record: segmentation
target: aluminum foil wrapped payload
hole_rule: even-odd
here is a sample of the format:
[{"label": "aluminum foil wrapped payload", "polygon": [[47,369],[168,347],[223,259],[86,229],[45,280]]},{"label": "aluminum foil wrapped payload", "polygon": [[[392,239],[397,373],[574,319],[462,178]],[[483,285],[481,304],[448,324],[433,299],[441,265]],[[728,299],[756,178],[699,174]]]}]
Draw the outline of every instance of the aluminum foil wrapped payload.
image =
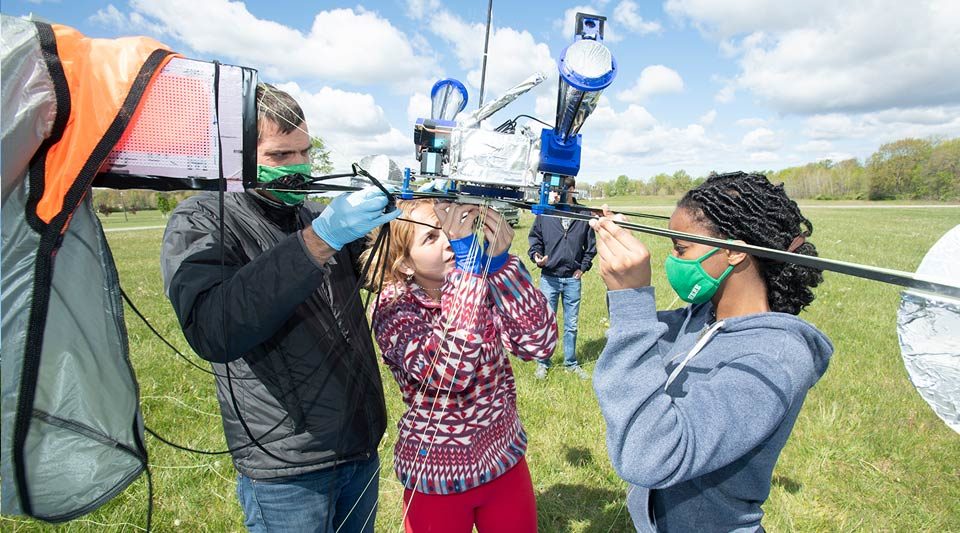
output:
[{"label": "aluminum foil wrapped payload", "polygon": [[[960,434],[960,300],[948,297],[908,290],[903,292],[897,320],[898,332],[904,363],[911,380],[922,397],[949,427]],[[956,226],[941,238],[928,252],[917,271],[919,275],[953,285],[960,285],[960,226]]]},{"label": "aluminum foil wrapped payload", "polygon": [[537,139],[527,128],[518,127],[515,133],[510,134],[472,128],[456,127],[452,133],[450,157],[450,177],[455,180],[502,186],[521,187],[535,187],[539,185],[538,177],[536,173]]}]

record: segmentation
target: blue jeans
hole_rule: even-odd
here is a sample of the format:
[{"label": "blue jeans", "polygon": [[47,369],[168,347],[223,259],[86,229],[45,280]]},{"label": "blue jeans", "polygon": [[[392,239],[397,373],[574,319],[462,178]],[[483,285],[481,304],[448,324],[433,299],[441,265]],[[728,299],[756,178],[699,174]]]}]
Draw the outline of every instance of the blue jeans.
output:
[{"label": "blue jeans", "polygon": [[[581,297],[581,280],[573,278],[561,278],[542,275],[539,288],[546,298],[551,308],[556,314],[558,307],[558,300],[562,301],[564,316],[563,340],[564,354],[564,367],[571,367],[579,365],[576,355],[576,345],[579,309]],[[543,364],[549,368],[551,362],[547,360]]]},{"label": "blue jeans", "polygon": [[252,479],[242,474],[238,475],[237,494],[245,515],[245,525],[251,533],[280,532],[303,532],[332,533],[336,531],[373,533],[375,524],[379,482],[379,460],[376,455],[369,459],[355,461],[322,470],[300,475],[263,480]]}]

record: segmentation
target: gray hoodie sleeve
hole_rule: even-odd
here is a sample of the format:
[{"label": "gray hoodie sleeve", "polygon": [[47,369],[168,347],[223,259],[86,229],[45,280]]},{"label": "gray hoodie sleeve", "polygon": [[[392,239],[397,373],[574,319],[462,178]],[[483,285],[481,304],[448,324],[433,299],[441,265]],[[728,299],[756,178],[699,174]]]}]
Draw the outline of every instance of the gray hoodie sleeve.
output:
[{"label": "gray hoodie sleeve", "polygon": [[[608,342],[596,366],[593,383],[607,427],[607,445],[612,464],[620,476],[631,483],[647,488],[665,488],[716,470],[737,460],[768,438],[777,428],[797,396],[796,388],[780,360],[781,354],[804,349],[789,334],[777,347],[766,343],[751,343],[749,336],[738,341],[740,348],[734,360],[715,369],[710,377],[690,386],[685,396],[672,397],[664,391],[668,376],[659,341],[667,332],[668,327],[657,319],[653,287],[609,292],[611,326],[607,333]],[[701,353],[717,347],[708,343]]]}]

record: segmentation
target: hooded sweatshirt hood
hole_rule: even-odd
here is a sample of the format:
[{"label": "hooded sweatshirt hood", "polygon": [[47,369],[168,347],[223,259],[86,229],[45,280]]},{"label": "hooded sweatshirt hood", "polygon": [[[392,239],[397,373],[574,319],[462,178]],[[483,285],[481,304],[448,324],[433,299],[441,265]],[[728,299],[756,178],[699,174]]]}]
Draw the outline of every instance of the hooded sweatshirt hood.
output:
[{"label": "hooded sweatshirt hood", "polygon": [[[766,330],[772,334],[780,334],[795,336],[807,347],[815,375],[818,378],[824,374],[834,350],[833,344],[826,335],[814,326],[797,316],[785,313],[773,312],[767,312],[724,319],[721,333],[735,334],[739,332],[747,332],[754,334],[761,330]],[[704,305],[713,312],[712,302]]]}]

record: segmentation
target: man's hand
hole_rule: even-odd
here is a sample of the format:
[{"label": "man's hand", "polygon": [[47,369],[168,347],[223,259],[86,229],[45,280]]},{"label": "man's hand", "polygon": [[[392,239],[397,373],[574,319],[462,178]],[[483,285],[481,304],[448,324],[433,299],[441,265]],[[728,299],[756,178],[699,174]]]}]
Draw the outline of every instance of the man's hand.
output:
[{"label": "man's hand", "polygon": [[542,256],[539,254],[535,254],[534,259],[535,262],[538,267],[543,268],[548,260],[548,256]]},{"label": "man's hand", "polygon": [[572,277],[577,280],[580,280],[583,274],[583,271],[579,269],[573,273]]},{"label": "man's hand", "polygon": [[630,289],[649,286],[651,278],[650,255],[645,245],[634,237],[629,231],[617,225],[614,220],[623,220],[622,215],[618,215],[613,219],[606,217],[590,220],[589,224],[596,234],[597,251],[601,259],[600,268],[600,274],[609,290]]},{"label": "man's hand", "polygon": [[400,216],[402,210],[396,209],[389,213],[382,213],[388,202],[386,194],[375,186],[370,186],[359,191],[341,194],[330,203],[312,223],[312,228],[315,234],[335,250],[340,250],[343,246],[364,236],[375,228]]}]

